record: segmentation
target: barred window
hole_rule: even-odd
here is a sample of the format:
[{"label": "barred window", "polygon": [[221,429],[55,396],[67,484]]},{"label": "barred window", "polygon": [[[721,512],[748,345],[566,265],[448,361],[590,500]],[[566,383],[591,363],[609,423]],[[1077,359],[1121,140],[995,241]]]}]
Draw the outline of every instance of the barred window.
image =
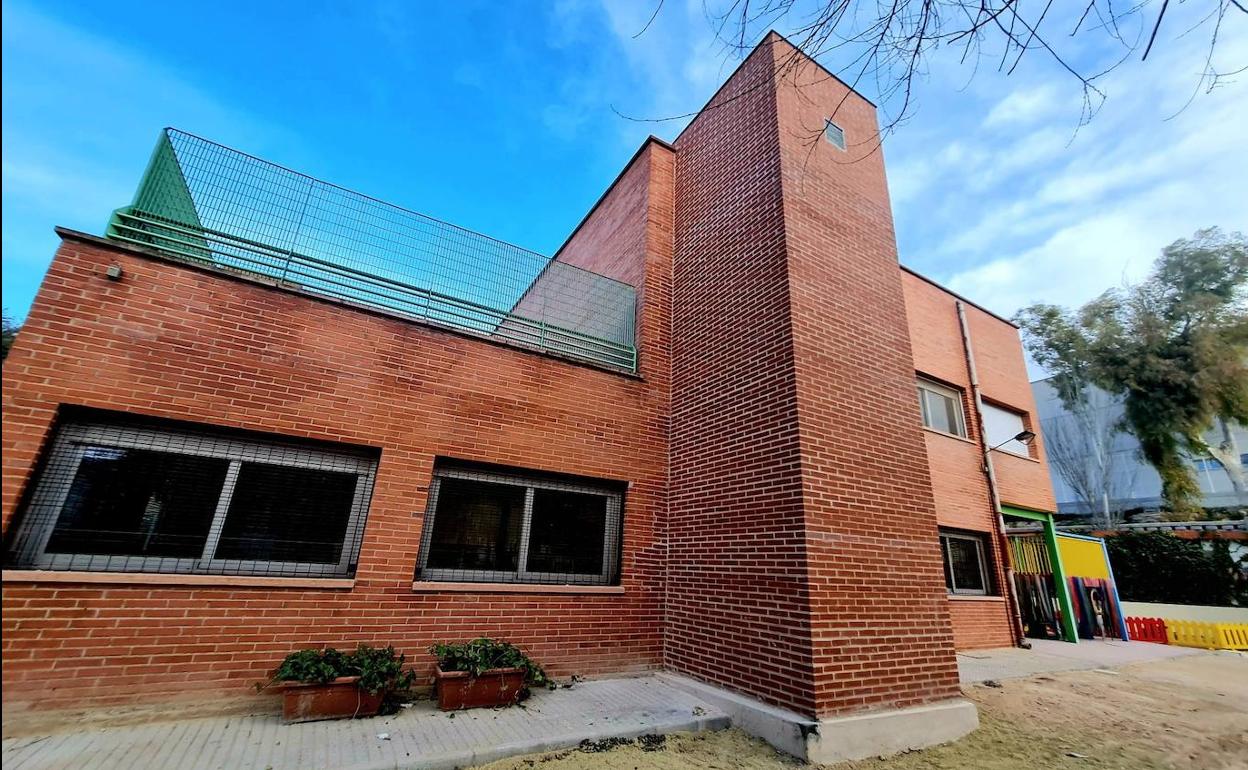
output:
[{"label": "barred window", "polygon": [[622,495],[610,482],[599,483],[440,464],[434,473],[423,530],[418,579],[430,581],[600,585],[617,584],[621,519]]},{"label": "barred window", "polygon": [[337,577],[353,575],[375,474],[376,454],[360,449],[179,425],[100,418],[64,423],[55,436],[7,558],[14,566],[37,569],[278,576]]},{"label": "barred window", "polygon": [[940,536],[945,577],[947,590],[953,594],[985,595],[989,593],[989,585],[985,557],[984,537],[977,535],[941,531]]}]

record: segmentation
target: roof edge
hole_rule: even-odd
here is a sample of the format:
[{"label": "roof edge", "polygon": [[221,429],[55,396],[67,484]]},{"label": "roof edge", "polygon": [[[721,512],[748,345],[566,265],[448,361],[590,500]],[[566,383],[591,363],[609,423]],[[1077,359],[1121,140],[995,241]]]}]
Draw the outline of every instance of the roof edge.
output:
[{"label": "roof edge", "polygon": [[550,262],[557,261],[559,256],[594,215],[634,164],[651,144],[658,145],[675,154],[676,149],[673,145],[651,134],[641,144],[602,193],[585,214],[549,259]]},{"label": "roof edge", "polygon": [[769,36],[774,36],[787,44],[803,55],[807,59],[813,63],[827,75],[842,85],[848,90],[878,110],[879,106],[876,102],[862,94],[857,88],[846,81],[817,60],[816,58],[794,43],[786,36],[772,28],[764,36],[764,40]]},{"label": "roof edge", "polygon": [[132,244],[120,243],[104,237],[62,226],[54,226],[54,232],[64,241],[72,241],[219,277],[227,280],[244,283],[294,295],[305,299],[423,328],[436,333],[444,333],[498,347],[521,354],[538,356],[556,361],[637,381],[645,381],[644,375],[590,360],[573,357],[551,350],[543,350],[517,345],[466,330],[437,324],[347,300],[315,293],[289,285],[281,285],[275,280],[259,274],[231,271],[207,264],[196,264],[169,256],[157,250]]},{"label": "roof edge", "polygon": [[952,290],[931,278],[903,264],[898,263],[901,269],[958,300],[962,301],[998,320],[1016,329],[1020,328],[1017,323],[996,313]]}]

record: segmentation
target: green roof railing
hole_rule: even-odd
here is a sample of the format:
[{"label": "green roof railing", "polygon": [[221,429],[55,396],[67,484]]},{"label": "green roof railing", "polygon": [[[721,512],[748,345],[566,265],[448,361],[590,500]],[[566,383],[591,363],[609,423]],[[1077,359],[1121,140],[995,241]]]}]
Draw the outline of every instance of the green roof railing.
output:
[{"label": "green roof railing", "polygon": [[176,259],[262,276],[281,285],[510,344],[566,356],[627,371],[636,371],[635,323],[636,301],[633,286],[316,179],[176,129],[166,129],[159,139],[132,204],[113,212],[106,234],[111,239],[156,250]]}]

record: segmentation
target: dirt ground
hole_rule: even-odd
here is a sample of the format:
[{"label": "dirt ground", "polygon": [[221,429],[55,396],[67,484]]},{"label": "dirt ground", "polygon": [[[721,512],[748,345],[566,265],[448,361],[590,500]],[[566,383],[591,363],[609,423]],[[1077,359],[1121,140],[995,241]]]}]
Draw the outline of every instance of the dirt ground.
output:
[{"label": "dirt ground", "polygon": [[[954,743],[884,759],[873,759],[834,766],[840,770],[903,770],[1053,768],[1103,768],[1127,770],[1180,769],[1248,770],[1248,655],[1226,652],[1140,664],[1118,669],[1046,674],[1000,682],[998,687],[981,684],[963,688],[980,709],[981,726],[976,732]],[[772,770],[798,767],[802,764],[736,729],[716,733],[684,734],[612,747],[595,747],[508,759],[485,766],[480,770],[555,770],[655,768],[661,770],[709,769]]]}]

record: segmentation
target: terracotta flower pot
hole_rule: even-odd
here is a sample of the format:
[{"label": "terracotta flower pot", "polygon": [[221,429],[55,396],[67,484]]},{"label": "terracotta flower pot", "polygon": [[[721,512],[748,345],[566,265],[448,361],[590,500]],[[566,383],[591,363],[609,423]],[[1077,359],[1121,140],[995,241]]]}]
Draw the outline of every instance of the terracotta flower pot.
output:
[{"label": "terracotta flower pot", "polygon": [[456,710],[469,708],[507,706],[518,702],[525,685],[525,674],[522,668],[509,668],[491,669],[474,678],[469,672],[457,671],[446,672],[435,666],[435,678],[440,710]]},{"label": "terracotta flower pot", "polygon": [[350,718],[376,715],[382,704],[384,693],[372,694],[358,687],[359,676],[337,678],[324,684],[314,683],[288,682],[283,684],[283,715],[285,723],[293,723],[344,718]]}]

